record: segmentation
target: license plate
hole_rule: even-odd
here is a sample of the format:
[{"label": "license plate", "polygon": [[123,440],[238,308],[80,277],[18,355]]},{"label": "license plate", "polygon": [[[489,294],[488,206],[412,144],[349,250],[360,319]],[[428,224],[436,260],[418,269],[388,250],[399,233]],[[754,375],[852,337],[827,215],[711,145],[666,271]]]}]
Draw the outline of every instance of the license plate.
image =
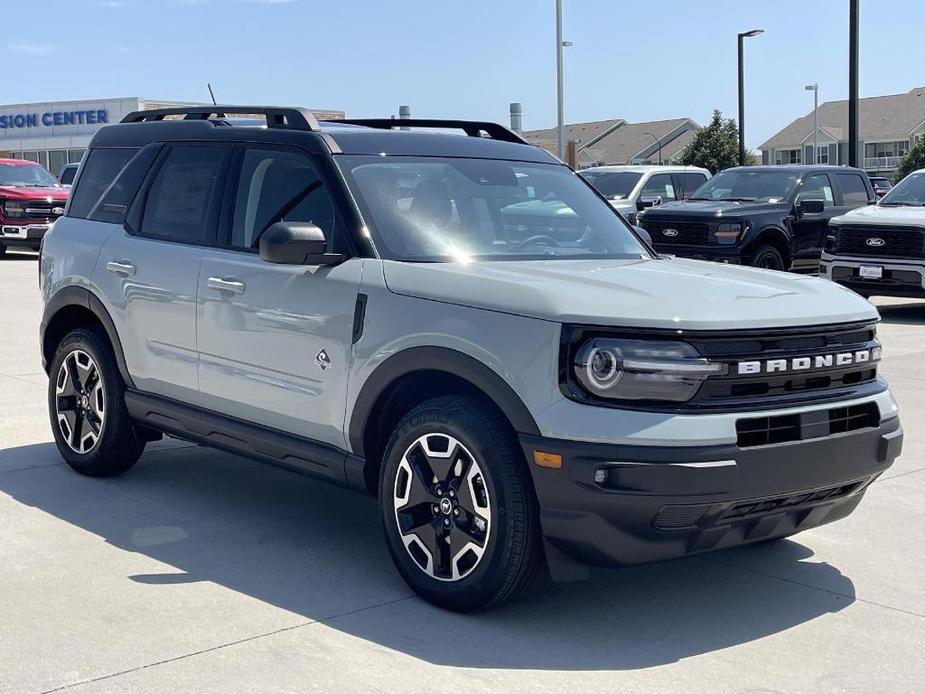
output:
[{"label": "license plate", "polygon": [[861,265],[859,269],[859,276],[868,279],[882,279],[883,268],[879,266],[865,266]]}]

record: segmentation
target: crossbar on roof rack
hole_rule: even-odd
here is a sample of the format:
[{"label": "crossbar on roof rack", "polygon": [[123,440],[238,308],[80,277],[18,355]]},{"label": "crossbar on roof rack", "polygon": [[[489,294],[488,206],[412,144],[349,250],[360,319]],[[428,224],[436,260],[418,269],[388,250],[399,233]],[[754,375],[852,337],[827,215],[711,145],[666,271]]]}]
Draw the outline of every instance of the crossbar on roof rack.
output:
[{"label": "crossbar on roof rack", "polygon": [[407,127],[428,128],[442,128],[463,130],[469,137],[482,137],[484,132],[491,139],[521,144],[529,144],[517,134],[502,125],[493,122],[458,120],[372,118],[374,119],[347,119],[324,121],[333,124],[348,124],[380,129],[390,129]]},{"label": "crossbar on roof rack", "polygon": [[183,120],[206,120],[213,117],[224,118],[226,114],[263,115],[268,128],[283,128],[312,131],[319,130],[318,122],[313,114],[305,108],[252,106],[216,105],[200,107],[176,107],[134,111],[124,117],[121,123],[133,123],[162,121],[168,116],[183,116]]}]

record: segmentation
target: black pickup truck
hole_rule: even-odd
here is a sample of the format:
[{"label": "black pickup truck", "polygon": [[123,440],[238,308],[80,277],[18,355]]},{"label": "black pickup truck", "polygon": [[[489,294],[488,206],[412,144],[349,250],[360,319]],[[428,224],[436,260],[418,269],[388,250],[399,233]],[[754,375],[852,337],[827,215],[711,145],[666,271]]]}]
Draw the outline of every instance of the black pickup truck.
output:
[{"label": "black pickup truck", "polygon": [[724,170],[705,183],[686,200],[649,207],[639,214],[638,222],[649,234],[657,251],[680,256],[713,260],[779,270],[817,271],[829,220],[857,207],[875,203],[876,197],[867,175],[859,169],[841,166],[811,166],[789,165],[737,167]]}]

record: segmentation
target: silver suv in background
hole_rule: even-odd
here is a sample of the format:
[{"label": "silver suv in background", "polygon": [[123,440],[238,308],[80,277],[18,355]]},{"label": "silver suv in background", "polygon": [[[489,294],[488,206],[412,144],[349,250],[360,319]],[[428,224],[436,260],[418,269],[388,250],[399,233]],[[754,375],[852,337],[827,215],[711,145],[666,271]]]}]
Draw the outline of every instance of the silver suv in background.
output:
[{"label": "silver suv in background", "polygon": [[858,208],[831,220],[821,259],[820,274],[867,297],[877,295],[925,298],[925,168],[910,174],[894,187],[875,205]]},{"label": "silver suv in background", "polygon": [[[481,122],[383,119],[319,122],[302,108],[214,107],[141,111],[96,133],[80,169],[66,213],[45,238],[40,273],[44,304],[40,345],[49,376],[48,409],[58,451],[77,472],[95,477],[123,473],[135,464],[147,443],[166,433],[357,489],[377,498],[386,542],[401,577],[425,599],[454,610],[473,610],[503,603],[523,589],[544,562],[555,579],[577,579],[588,564],[621,566],[779,538],[847,516],[899,453],[903,436],[896,405],[879,373],[878,314],[871,304],[825,280],[658,256],[586,181],[549,154],[499,125]],[[469,136],[421,131],[458,128]],[[243,123],[225,114],[261,115]]]},{"label": "silver suv in background", "polygon": [[590,182],[631,224],[636,224],[637,213],[644,209],[666,203],[685,199],[710,178],[711,174],[707,169],[691,166],[653,165],[615,165],[592,167],[581,170],[580,175]]}]

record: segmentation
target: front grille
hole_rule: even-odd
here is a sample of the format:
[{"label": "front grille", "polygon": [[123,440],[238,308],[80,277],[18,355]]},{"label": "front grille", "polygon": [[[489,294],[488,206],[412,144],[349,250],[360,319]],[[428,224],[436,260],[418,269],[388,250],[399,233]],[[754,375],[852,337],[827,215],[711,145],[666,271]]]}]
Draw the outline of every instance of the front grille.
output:
[{"label": "front grille", "polygon": [[24,203],[25,211],[25,219],[32,221],[36,220],[50,222],[56,219],[61,215],[53,213],[56,208],[63,210],[65,203],[62,201],[54,201],[50,202],[44,201],[27,201]]},{"label": "front grille", "polygon": [[838,234],[835,253],[844,255],[890,257],[922,257],[925,246],[925,237],[920,229],[892,227],[887,228],[879,227],[847,228],[841,228]]},{"label": "front grille", "polygon": [[709,243],[709,225],[705,223],[687,222],[683,221],[645,220],[641,224],[649,233],[655,245],[665,244],[680,245],[705,245]]},{"label": "front grille", "polygon": [[867,480],[861,480],[849,483],[808,492],[740,503],[733,506],[727,510],[719,517],[718,521],[736,520],[756,515],[762,515],[774,512],[785,511],[795,507],[843,498],[856,492],[863,487]]},{"label": "front grille", "polygon": [[794,414],[739,419],[736,423],[738,447],[744,448],[811,439],[873,427],[879,426],[880,420],[879,408],[875,402],[865,404]]}]

